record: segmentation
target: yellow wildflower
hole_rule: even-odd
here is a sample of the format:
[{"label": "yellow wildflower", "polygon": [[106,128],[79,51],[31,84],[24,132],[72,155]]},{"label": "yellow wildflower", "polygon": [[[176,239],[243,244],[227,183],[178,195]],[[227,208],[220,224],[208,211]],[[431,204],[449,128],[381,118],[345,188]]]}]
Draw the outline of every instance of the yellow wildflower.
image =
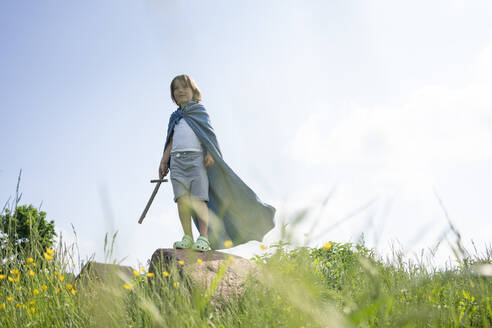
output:
[{"label": "yellow wildflower", "polygon": [[50,248],[47,248],[46,251],[46,253],[50,254],[48,255],[53,255],[54,254],[54,250]]},{"label": "yellow wildflower", "polygon": [[60,281],[64,281],[64,276],[63,275],[59,275],[59,279]]},{"label": "yellow wildflower", "polygon": [[20,308],[21,306],[18,302],[16,305],[17,308]]},{"label": "yellow wildflower", "polygon": [[59,275],[59,272],[58,271],[54,271],[53,273],[55,276]]},{"label": "yellow wildflower", "polygon": [[132,286],[128,284],[124,284],[123,287],[127,290],[131,290],[132,288]]},{"label": "yellow wildflower", "polygon": [[18,269],[13,269],[9,272],[13,275],[19,275],[20,273]]},{"label": "yellow wildflower", "polygon": [[147,273],[147,277],[154,277],[154,273]]},{"label": "yellow wildflower", "polygon": [[32,263],[32,264],[35,268],[36,264],[36,263]]},{"label": "yellow wildflower", "polygon": [[261,244],[260,247],[262,250],[266,250],[267,248],[268,247],[263,244]]},{"label": "yellow wildflower", "polygon": [[197,261],[197,263],[202,263],[203,262],[202,259],[198,258]]},{"label": "yellow wildflower", "polygon": [[16,276],[18,277],[13,278],[14,283],[15,282],[19,282],[20,280],[20,276]]},{"label": "yellow wildflower", "polygon": [[136,276],[139,276],[140,274],[137,270],[133,270],[133,274]]},{"label": "yellow wildflower", "polygon": [[146,269],[144,267],[140,267],[140,271],[142,272],[146,272]]},{"label": "yellow wildflower", "polygon": [[74,296],[75,295],[77,291],[74,289],[72,289],[71,292]]},{"label": "yellow wildflower", "polygon": [[29,305],[34,305],[35,304],[35,300],[33,300],[29,302]]},{"label": "yellow wildflower", "polygon": [[22,304],[22,308],[25,309],[27,309],[28,305],[26,304]]},{"label": "yellow wildflower", "polygon": [[30,270],[29,273],[30,276],[34,276],[35,274],[36,273],[32,270]]},{"label": "yellow wildflower", "polygon": [[331,248],[333,244],[330,242],[328,242],[323,245],[323,249],[327,249],[327,250]]},{"label": "yellow wildflower", "polygon": [[6,306],[5,303],[1,303],[0,306],[0,310],[5,310]]},{"label": "yellow wildflower", "polygon": [[7,297],[8,302],[9,301],[12,301],[14,299],[12,298],[14,297],[11,296]]},{"label": "yellow wildflower", "polygon": [[73,286],[72,284],[66,284],[66,288],[69,290],[72,290]]},{"label": "yellow wildflower", "polygon": [[169,275],[170,274],[166,271],[164,271],[163,274],[164,277],[168,277]]},{"label": "yellow wildflower", "polygon": [[34,259],[30,257],[26,259],[27,263],[33,263]]},{"label": "yellow wildflower", "polygon": [[39,290],[38,289],[34,289],[33,292],[33,293],[35,296],[39,294]]},{"label": "yellow wildflower", "polygon": [[184,261],[182,260],[181,259],[178,263],[181,265],[184,265]]},{"label": "yellow wildflower", "polygon": [[173,285],[175,288],[179,287],[179,282],[174,282]]},{"label": "yellow wildflower", "polygon": [[35,308],[30,308],[30,310],[29,310],[31,314],[34,314],[35,312]]},{"label": "yellow wildflower", "polygon": [[11,282],[14,282],[14,278],[12,276],[8,276],[8,280]]},{"label": "yellow wildflower", "polygon": [[53,256],[49,255],[48,253],[45,253],[43,254],[45,259],[49,261],[53,260]]},{"label": "yellow wildflower", "polygon": [[60,291],[60,288],[57,288],[56,292],[57,294],[60,293],[61,289]]},{"label": "yellow wildflower", "polygon": [[232,241],[231,240],[227,240],[224,242],[224,246],[228,248],[232,246]]},{"label": "yellow wildflower", "polygon": [[2,274],[0,274],[0,280],[2,280],[6,278],[6,276]]},{"label": "yellow wildflower", "polygon": [[48,288],[44,283],[41,287],[43,291],[46,291]]}]

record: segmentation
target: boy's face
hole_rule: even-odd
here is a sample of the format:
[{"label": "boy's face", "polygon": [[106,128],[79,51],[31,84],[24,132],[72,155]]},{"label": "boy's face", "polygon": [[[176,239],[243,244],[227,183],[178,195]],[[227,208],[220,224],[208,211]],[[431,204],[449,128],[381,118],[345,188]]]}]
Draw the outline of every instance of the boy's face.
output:
[{"label": "boy's face", "polygon": [[179,106],[182,107],[187,104],[191,99],[192,101],[193,94],[192,90],[185,82],[178,80],[176,80],[174,86],[173,94],[174,98]]}]

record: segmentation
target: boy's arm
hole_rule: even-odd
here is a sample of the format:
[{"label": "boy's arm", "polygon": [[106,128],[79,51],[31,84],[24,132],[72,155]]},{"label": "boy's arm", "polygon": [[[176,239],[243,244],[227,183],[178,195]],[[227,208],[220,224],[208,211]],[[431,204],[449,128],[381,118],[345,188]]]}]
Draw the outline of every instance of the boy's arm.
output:
[{"label": "boy's arm", "polygon": [[165,150],[164,151],[163,156],[163,160],[165,157],[169,159],[171,150],[172,148],[173,136],[173,132],[169,138],[169,141],[167,146]]},{"label": "boy's arm", "polygon": [[168,144],[164,152],[160,163],[159,170],[159,177],[161,178],[167,175],[169,169],[168,164],[172,147],[173,134],[171,134]]}]

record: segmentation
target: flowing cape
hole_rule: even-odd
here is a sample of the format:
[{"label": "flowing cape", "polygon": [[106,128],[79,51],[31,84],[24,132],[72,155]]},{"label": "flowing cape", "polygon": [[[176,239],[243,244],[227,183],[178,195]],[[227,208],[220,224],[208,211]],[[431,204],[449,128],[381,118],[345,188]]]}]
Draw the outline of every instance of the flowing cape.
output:
[{"label": "flowing cape", "polygon": [[[262,241],[264,235],[274,227],[273,219],[275,214],[275,208],[261,201],[257,196],[233,171],[225,162],[219,147],[215,133],[210,123],[209,115],[201,103],[190,101],[185,107],[179,108],[171,114],[164,149],[166,148],[175,126],[180,119],[185,119],[202,144],[204,156],[208,150],[216,163],[206,169],[209,180],[209,200],[207,204],[209,210],[208,231],[208,238],[213,250],[225,248],[224,242],[230,240],[236,246],[252,240]],[[199,223],[197,217],[193,214],[193,221],[199,231]],[[168,166],[169,168],[171,159],[169,159]]]}]

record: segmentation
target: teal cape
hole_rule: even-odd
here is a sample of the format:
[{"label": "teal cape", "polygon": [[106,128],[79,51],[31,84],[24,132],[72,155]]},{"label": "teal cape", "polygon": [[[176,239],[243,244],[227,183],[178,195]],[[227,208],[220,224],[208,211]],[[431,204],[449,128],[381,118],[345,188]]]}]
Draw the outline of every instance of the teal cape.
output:
[{"label": "teal cape", "polygon": [[[166,148],[175,126],[181,118],[185,120],[201,142],[204,154],[208,151],[216,162],[206,169],[209,182],[209,200],[207,204],[209,209],[208,236],[212,249],[216,250],[226,248],[225,241],[232,241],[233,247],[253,240],[262,241],[264,235],[274,227],[275,208],[261,201],[257,196],[233,171],[225,162],[219,147],[215,133],[210,123],[209,115],[202,104],[191,100],[185,107],[179,108],[171,114],[164,149]],[[199,222],[194,212],[192,216],[195,225],[199,231]],[[169,159],[168,166],[169,168],[171,159]]]}]

